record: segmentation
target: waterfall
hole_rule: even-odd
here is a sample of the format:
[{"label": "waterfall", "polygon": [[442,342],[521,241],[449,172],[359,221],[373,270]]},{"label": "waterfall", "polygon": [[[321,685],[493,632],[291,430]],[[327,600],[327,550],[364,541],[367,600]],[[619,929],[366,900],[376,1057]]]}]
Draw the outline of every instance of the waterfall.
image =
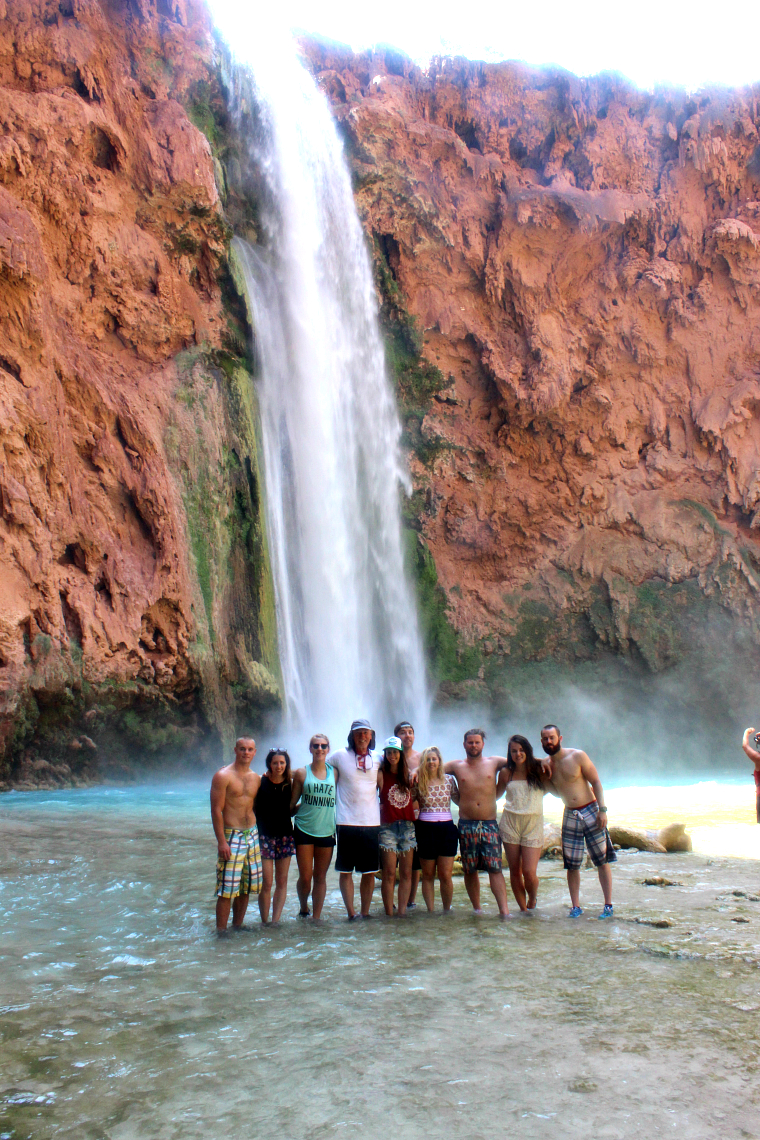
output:
[{"label": "waterfall", "polygon": [[254,316],[258,392],[262,419],[268,535],[275,585],[280,656],[289,724],[343,735],[352,718],[369,715],[380,732],[390,731],[396,719],[427,720],[428,704],[423,653],[413,594],[406,575],[399,503],[401,485],[409,483],[400,452],[400,424],[387,374],[370,259],[355,206],[343,150],[328,104],[299,60],[289,35],[245,36],[238,29],[232,42],[237,61],[235,102],[241,115],[254,109],[255,128],[247,133],[260,183],[262,244],[256,248],[239,238],[234,239]]}]

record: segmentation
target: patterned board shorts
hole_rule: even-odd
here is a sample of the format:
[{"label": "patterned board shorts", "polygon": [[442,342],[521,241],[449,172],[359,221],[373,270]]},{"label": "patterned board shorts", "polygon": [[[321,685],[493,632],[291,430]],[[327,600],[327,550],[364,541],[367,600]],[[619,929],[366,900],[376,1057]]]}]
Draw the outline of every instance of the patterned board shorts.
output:
[{"label": "patterned board shorts", "polygon": [[565,869],[580,870],[584,859],[584,839],[590,858],[597,867],[616,861],[617,857],[607,829],[599,829],[596,824],[598,805],[595,801],[578,809],[565,808],[562,825],[562,845]]},{"label": "patterned board shorts", "polygon": [[224,833],[231,850],[231,856],[229,860],[218,859],[216,869],[217,897],[235,898],[241,895],[259,894],[262,883],[262,870],[258,831],[254,827],[249,829],[225,829]]},{"label": "patterned board shorts", "polygon": [[481,870],[493,873],[502,871],[501,838],[496,820],[464,820],[460,818],[458,824],[460,852],[463,870],[466,875]]},{"label": "patterned board shorts", "polygon": [[261,858],[276,861],[291,857],[295,854],[295,841],[293,836],[271,837],[261,834],[260,835]]}]

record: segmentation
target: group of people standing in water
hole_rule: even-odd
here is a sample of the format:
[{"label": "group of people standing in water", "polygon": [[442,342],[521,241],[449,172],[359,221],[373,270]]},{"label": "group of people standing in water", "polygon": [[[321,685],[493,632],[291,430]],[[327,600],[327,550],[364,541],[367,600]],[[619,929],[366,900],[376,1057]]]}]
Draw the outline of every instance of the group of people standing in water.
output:
[{"label": "group of people standing in water", "polygon": [[[293,771],[287,748],[270,748],[261,777],[251,769],[257,746],[250,736],[237,739],[234,761],[214,774],[211,789],[211,816],[218,847],[216,929],[226,931],[231,910],[234,928],[242,925],[251,893],[257,894],[262,923],[279,922],[285,904],[290,863],[294,854],[298,865],[297,891],[301,917],[320,920],[326,893],[326,876],[337,846],[335,868],[349,921],[368,918],[378,872],[385,915],[406,915],[413,897],[416,855],[426,910],[434,911],[436,877],[444,913],[452,910],[454,861],[459,848],[466,891],[475,913],[481,913],[479,872],[486,872],[501,918],[509,918],[507,888],[502,869],[502,845],[507,858],[512,892],[522,913],[536,908],[538,888],[537,864],[543,847],[543,795],[550,790],[563,799],[562,848],[571,902],[570,917],[580,918],[580,870],[587,851],[598,871],[605,902],[599,918],[613,916],[611,863],[617,858],[609,836],[602,786],[596,769],[584,751],[563,746],[559,728],[551,723],[540,730],[545,759],[536,759],[530,742],[521,734],[510,737],[506,756],[484,756],[486,733],[478,727],[464,733],[464,759],[446,762],[435,745],[416,752],[414,727],[402,721],[377,751],[374,731],[367,720],[354,720],[345,747],[331,752],[328,737],[317,732],[310,740],[311,763]],[[497,799],[504,795],[502,817],[497,821]],[[357,910],[353,874],[360,876]],[[458,805],[458,823],[453,822],[452,803]]]}]

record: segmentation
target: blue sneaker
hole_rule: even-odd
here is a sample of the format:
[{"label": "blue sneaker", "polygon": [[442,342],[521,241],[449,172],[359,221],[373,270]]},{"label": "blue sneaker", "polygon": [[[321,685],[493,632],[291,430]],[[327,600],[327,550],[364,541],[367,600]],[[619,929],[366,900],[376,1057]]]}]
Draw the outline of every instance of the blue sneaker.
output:
[{"label": "blue sneaker", "polygon": [[613,904],[605,904],[602,911],[597,917],[601,920],[613,917]]},{"label": "blue sneaker", "polygon": [[569,912],[568,917],[575,919],[580,917],[583,912],[581,906],[574,906]]}]

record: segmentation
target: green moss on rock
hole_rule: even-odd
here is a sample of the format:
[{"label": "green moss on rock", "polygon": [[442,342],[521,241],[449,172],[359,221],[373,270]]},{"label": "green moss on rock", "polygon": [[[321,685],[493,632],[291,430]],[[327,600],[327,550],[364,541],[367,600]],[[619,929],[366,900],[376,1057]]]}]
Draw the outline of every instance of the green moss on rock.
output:
[{"label": "green moss on rock", "polygon": [[482,662],[482,651],[478,645],[468,645],[452,626],[448,618],[446,594],[439,583],[434,561],[425,540],[414,531],[406,530],[407,563],[415,588],[421,632],[431,677],[436,684],[465,681],[477,674]]},{"label": "green moss on rock", "polygon": [[426,438],[421,431],[423,421],[435,395],[451,386],[439,369],[425,360],[422,354],[423,340],[416,321],[405,308],[402,296],[380,242],[376,240],[374,251],[375,278],[382,301],[380,316],[389,373],[394,385],[403,427],[402,441],[426,467],[443,451],[449,450],[451,445],[442,440]]}]

